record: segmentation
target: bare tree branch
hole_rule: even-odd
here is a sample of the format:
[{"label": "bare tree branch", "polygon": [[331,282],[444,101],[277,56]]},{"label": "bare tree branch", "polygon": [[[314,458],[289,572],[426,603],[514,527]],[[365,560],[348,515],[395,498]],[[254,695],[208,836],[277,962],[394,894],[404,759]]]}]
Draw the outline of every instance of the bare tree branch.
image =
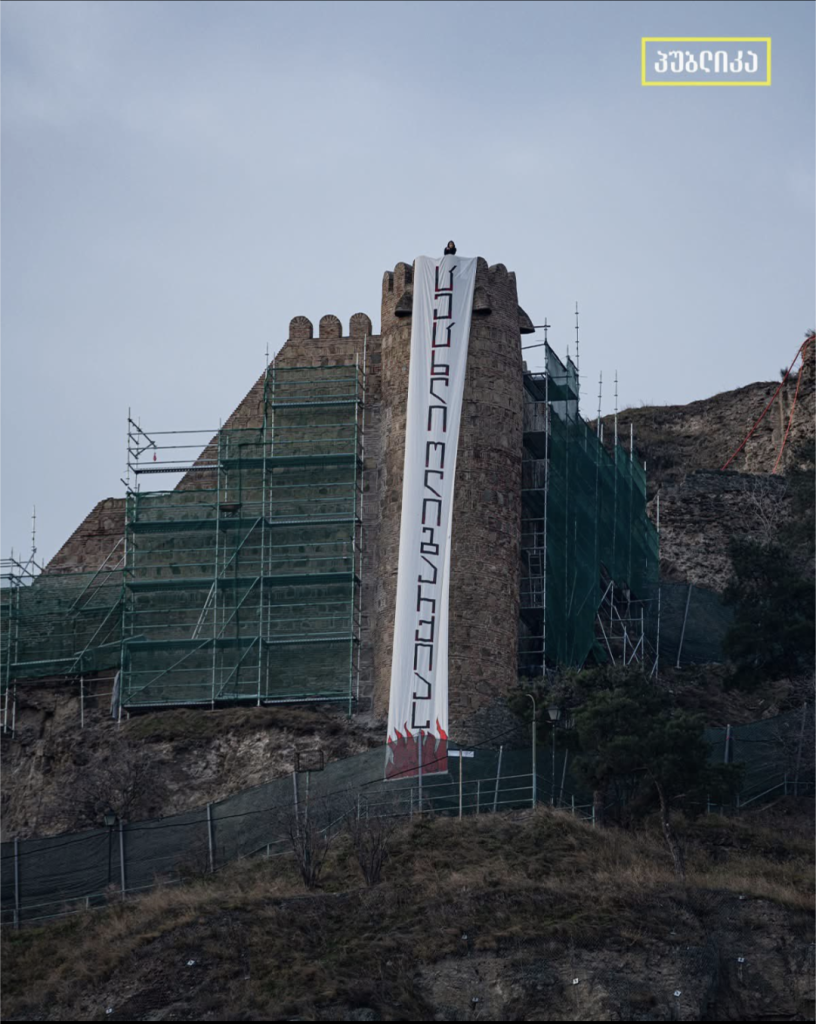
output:
[{"label": "bare tree branch", "polygon": [[367,885],[372,886],[379,883],[384,863],[388,856],[394,835],[402,823],[398,811],[397,803],[392,800],[376,804],[371,803],[367,797],[360,794],[351,794],[345,818],[346,831],[353,845],[357,859]]}]

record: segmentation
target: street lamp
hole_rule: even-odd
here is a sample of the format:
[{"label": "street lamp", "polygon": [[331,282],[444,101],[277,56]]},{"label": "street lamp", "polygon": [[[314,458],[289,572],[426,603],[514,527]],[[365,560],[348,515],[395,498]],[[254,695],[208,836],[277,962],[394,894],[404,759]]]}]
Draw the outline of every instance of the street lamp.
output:
[{"label": "street lamp", "polygon": [[547,710],[552,727],[552,771],[551,794],[551,806],[555,806],[555,783],[556,763],[555,730],[557,723],[561,717],[561,711],[560,707],[554,705],[550,705]]},{"label": "street lamp", "polygon": [[531,806],[535,809],[537,797],[537,779],[536,756],[536,718],[537,712],[535,698],[531,693],[524,694],[532,701],[533,707],[532,730],[532,793]]},{"label": "street lamp", "polygon": [[112,809],[105,811],[103,817],[105,826],[108,828],[108,885],[112,880],[112,838],[113,830],[117,821],[117,815]]}]

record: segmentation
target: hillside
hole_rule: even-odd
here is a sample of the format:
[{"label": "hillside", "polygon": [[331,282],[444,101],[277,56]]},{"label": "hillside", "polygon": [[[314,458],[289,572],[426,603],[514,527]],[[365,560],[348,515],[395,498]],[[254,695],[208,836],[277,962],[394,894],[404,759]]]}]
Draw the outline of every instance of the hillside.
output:
[{"label": "hillside", "polygon": [[[619,437],[627,446],[631,424],[638,456],[646,461],[650,498],[663,483],[677,483],[696,471],[718,471],[739,447],[778,390],[779,394],[766,415],[729,467],[733,471],[756,474],[768,474],[774,470],[790,421],[790,430],[778,469],[784,471],[791,463],[791,455],[801,443],[812,447],[814,438],[814,396],[816,392],[816,344],[810,343],[805,350],[804,365],[797,395],[797,371],[783,384],[779,381],[757,382],[682,405],[656,405],[647,403],[620,411],[618,418]],[[606,415],[603,419],[605,440],[608,444],[614,436],[614,417]]]},{"label": "hillside", "polygon": [[242,862],[218,875],[102,911],[91,911],[47,928],[4,934],[5,1020],[807,1020],[813,1017],[812,820],[791,802],[783,801],[739,822],[712,816],[684,829],[689,873],[686,887],[676,884],[659,834],[599,830],[550,809],[457,819],[416,819],[394,834],[381,885],[365,888],[347,839],[334,843],[318,890],[306,893],[288,858]]},{"label": "hillside", "polygon": [[[733,816],[670,814],[668,827],[647,802],[610,817],[608,829],[550,807],[457,817],[392,819],[385,829],[387,852],[380,881],[366,887],[358,864],[360,840],[386,818],[357,826],[357,847],[347,826],[338,829],[315,887],[306,887],[291,851],[267,858],[214,861],[205,841],[194,858],[176,865],[183,881],[121,900],[108,852],[108,888],[89,899],[87,909],[48,924],[4,930],[3,1016],[8,1020],[814,1020],[813,796],[789,796],[788,778],[770,780],[759,763],[749,769],[776,789]],[[3,813],[7,839],[96,828],[109,807],[127,823],[192,811],[190,820],[204,821],[204,805],[277,778],[292,800],[288,776],[300,766],[301,794],[310,792],[306,765],[340,761],[382,743],[382,722],[316,705],[150,711],[116,722],[110,715],[111,678],[102,673],[69,690],[58,679],[19,689],[14,736],[3,742]],[[663,577],[687,593],[690,584],[722,591],[733,573],[728,544],[734,536],[770,543],[805,524],[791,475],[758,472],[756,447],[728,474],[710,466],[717,447],[700,441],[706,423],[728,424],[737,407],[748,420],[773,385],[755,385],[690,406],[636,410],[638,451],[656,467],[652,515],[660,498]],[[658,684],[677,712],[694,714],[711,727],[761,722],[737,740],[735,760],[755,753],[767,718],[798,711],[813,692],[812,673],[767,673],[753,689],[734,687],[727,664],[702,664],[662,668]],[[811,793],[812,740],[804,725],[779,738],[798,781]],[[679,882],[665,840],[672,831],[685,859],[685,879]],[[807,441],[807,423],[797,420],[792,452]],[[684,806],[689,814],[714,807],[704,791],[701,803]],[[515,710],[526,743],[525,700]],[[264,821],[289,813],[274,806],[263,808]],[[775,443],[772,430],[765,438],[764,461]],[[303,834],[294,829],[294,844],[303,854]],[[538,742],[549,739],[548,722],[542,722]]]}]

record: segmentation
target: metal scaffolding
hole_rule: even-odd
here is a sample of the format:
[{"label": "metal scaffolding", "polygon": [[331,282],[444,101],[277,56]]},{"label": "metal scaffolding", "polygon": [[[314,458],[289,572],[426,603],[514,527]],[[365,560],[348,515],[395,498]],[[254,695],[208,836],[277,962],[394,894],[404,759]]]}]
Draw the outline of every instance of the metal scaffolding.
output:
[{"label": "metal scaffolding", "polygon": [[[364,449],[365,353],[362,364],[334,367],[267,367],[264,383],[260,427],[222,427],[201,454],[200,432],[150,432],[129,419],[128,479],[137,481],[127,492],[122,650],[122,705],[127,708],[175,704],[262,703],[317,700],[345,701],[352,711],[359,673],[360,603],[362,559],[362,473]],[[172,491],[142,491],[138,484],[146,474],[184,473],[183,481]]]},{"label": "metal scaffolding", "polygon": [[658,536],[646,513],[645,469],[634,457],[632,443],[628,452],[617,443],[617,428],[611,452],[604,446],[600,418],[594,428],[579,415],[579,379],[576,365],[568,358],[564,364],[544,341],[546,370],[524,373],[524,423],[522,477],[522,566],[519,641],[519,672],[526,677],[545,675],[549,666],[561,665],[579,668],[589,659],[626,663],[654,660],[643,602],[650,599],[658,579]]},{"label": "metal scaffolding", "polygon": [[122,579],[121,539],[94,572],[46,572],[36,563],[23,563],[13,558],[3,560],[0,593],[0,610],[2,614],[2,689],[7,690],[10,682],[39,678],[72,678],[115,665],[118,661],[120,646]]}]

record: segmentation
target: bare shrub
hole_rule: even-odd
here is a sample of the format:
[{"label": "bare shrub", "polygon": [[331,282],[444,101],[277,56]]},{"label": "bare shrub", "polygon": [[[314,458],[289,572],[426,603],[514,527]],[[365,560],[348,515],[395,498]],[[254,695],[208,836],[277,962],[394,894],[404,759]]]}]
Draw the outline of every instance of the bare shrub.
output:
[{"label": "bare shrub", "polygon": [[797,783],[797,789],[800,784],[812,785],[816,771],[816,722],[812,705],[805,705],[796,716],[790,715],[772,722],[767,742],[770,748],[769,752],[792,782]]},{"label": "bare shrub", "polygon": [[321,873],[333,841],[338,833],[337,822],[333,819],[330,806],[327,801],[307,801],[293,807],[279,816],[281,831],[288,839],[304,884],[310,889],[317,887]]},{"label": "bare shrub", "polygon": [[392,799],[374,804],[368,797],[359,795],[350,797],[349,804],[345,817],[345,829],[351,841],[360,868],[367,885],[373,886],[379,883],[384,864],[389,854],[393,838],[403,822],[399,814],[396,802]]},{"label": "bare shrub", "polygon": [[106,813],[113,812],[120,821],[132,821],[149,817],[161,809],[166,795],[166,787],[154,755],[148,749],[121,738],[104,754],[76,767],[65,779],[63,798],[77,809],[79,822],[97,827]]},{"label": "bare shrub", "polygon": [[783,477],[764,474],[753,474],[749,477],[744,496],[745,506],[753,521],[751,533],[760,544],[767,545],[774,543],[778,538],[779,532],[786,518],[786,510],[785,501],[787,493],[787,483]]}]

